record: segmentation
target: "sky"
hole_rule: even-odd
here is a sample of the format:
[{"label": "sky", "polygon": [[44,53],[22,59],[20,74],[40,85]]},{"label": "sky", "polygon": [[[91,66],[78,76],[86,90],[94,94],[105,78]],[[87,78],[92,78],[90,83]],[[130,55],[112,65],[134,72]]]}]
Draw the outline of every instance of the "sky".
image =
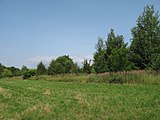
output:
[{"label": "sky", "polygon": [[154,5],[155,11],[160,11],[160,0],[0,0],[0,63],[6,66],[14,66],[20,68],[24,65],[30,68],[35,68],[38,63],[42,61],[47,65],[51,60],[63,55],[69,55],[73,60],[79,64],[85,59],[92,59],[93,55],[95,51],[95,45],[97,41],[98,36],[102,37],[105,40],[112,27],[115,31],[115,34],[122,35],[124,36],[124,40],[130,44],[130,39],[132,38],[130,30],[136,25],[136,21],[138,17],[143,11],[144,7],[148,4],[150,5]]}]

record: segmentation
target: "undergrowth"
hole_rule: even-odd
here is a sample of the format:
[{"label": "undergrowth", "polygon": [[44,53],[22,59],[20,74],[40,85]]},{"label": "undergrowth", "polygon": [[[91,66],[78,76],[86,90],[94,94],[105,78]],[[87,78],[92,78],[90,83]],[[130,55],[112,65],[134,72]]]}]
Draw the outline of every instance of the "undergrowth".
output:
[{"label": "undergrowth", "polygon": [[[111,73],[93,74],[81,74],[77,75],[73,74],[57,75],[52,76],[46,75],[34,76],[28,79],[29,80],[42,80],[47,81],[64,82],[71,82],[88,83],[99,83],[116,84],[151,84],[153,85],[160,84],[160,76],[159,74],[155,74],[149,71],[131,71],[129,72],[121,72]],[[2,79],[9,80],[22,80],[22,77],[15,77],[11,78],[4,78]]]}]

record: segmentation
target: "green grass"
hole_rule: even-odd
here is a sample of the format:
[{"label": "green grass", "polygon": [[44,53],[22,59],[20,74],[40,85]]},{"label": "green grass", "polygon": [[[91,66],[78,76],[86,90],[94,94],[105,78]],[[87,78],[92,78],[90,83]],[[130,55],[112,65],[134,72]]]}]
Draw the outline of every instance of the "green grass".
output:
[{"label": "green grass", "polygon": [[34,120],[36,119],[49,120],[53,119],[58,120],[76,120],[74,119],[85,120],[120,119],[136,120],[134,119],[151,119],[156,120],[160,119],[160,85],[124,84],[116,84],[94,83],[90,83],[68,82],[57,82],[42,80],[37,81],[35,80],[18,80],[0,79],[0,119],[5,120],[9,119],[18,120]]}]

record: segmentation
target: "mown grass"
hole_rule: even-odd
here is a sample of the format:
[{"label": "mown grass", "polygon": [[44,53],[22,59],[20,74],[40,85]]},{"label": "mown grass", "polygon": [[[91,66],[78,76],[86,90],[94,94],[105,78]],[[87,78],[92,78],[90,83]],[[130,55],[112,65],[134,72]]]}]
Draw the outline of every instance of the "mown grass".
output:
[{"label": "mown grass", "polygon": [[44,80],[14,80],[12,77],[12,80],[8,79],[0,79],[0,119],[5,120],[9,119],[18,120],[26,119],[31,119],[38,120],[36,119],[49,120],[53,119],[58,120],[76,120],[74,119],[85,120],[120,119],[151,119],[156,120],[160,119],[160,88],[159,84],[154,85],[132,84],[116,84],[94,83],[68,82],[55,82]]}]

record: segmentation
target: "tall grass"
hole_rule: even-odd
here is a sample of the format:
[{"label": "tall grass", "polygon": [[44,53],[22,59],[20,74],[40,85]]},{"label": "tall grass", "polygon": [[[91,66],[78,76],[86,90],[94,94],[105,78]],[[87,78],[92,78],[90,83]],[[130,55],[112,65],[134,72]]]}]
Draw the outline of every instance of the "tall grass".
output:
[{"label": "tall grass", "polygon": [[93,74],[88,75],[82,74],[79,75],[71,74],[60,75],[52,76],[45,75],[41,76],[35,76],[29,79],[36,80],[45,80],[49,81],[66,82],[72,82],[89,83],[100,83],[117,84],[150,84],[154,85],[156,84],[160,84],[160,75],[158,75],[154,74],[149,71],[142,71],[138,70],[140,71],[132,71],[111,73]]},{"label": "tall grass", "polygon": [[[149,71],[143,71],[139,70],[137,71],[115,72],[111,72],[99,74],[91,74],[87,75],[85,74],[81,74],[77,75],[73,74],[57,75],[53,76],[46,75],[34,76],[29,79],[30,80],[43,80],[47,81],[64,82],[71,82],[88,83],[100,83],[117,84],[151,84],[153,85],[160,84],[160,76],[159,74],[155,74]],[[3,78],[6,80],[12,80],[23,79],[20,77],[15,77],[11,78]]]}]

